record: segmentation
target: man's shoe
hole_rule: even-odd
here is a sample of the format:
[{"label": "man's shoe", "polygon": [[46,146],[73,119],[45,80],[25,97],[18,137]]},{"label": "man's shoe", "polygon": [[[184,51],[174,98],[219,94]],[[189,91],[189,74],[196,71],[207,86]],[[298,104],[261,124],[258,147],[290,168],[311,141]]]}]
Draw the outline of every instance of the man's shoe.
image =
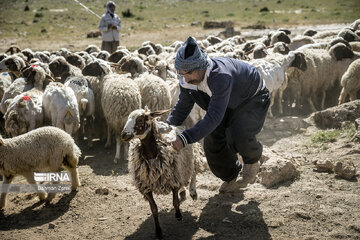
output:
[{"label": "man's shoe", "polygon": [[236,178],[228,182],[225,181],[220,187],[219,192],[222,193],[227,193],[236,191],[240,188],[237,185]]},{"label": "man's shoe", "polygon": [[257,163],[249,164],[244,164],[243,170],[241,176],[237,182],[236,180],[236,184],[238,188],[244,188],[249,184],[251,184],[255,182],[257,173],[259,172],[260,166],[259,162],[255,162]]}]

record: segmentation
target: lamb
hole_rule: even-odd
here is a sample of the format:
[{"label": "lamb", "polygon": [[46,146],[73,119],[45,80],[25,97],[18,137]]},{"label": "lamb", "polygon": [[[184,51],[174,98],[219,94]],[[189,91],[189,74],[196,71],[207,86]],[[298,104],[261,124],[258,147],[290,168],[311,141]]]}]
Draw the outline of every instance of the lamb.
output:
[{"label": "lamb", "polygon": [[81,69],[78,68],[74,66],[67,62],[65,58],[61,56],[57,56],[59,57],[55,57],[49,64],[49,67],[54,76],[57,77],[61,78],[61,82],[64,83],[69,76],[82,76],[82,74]]},{"label": "lamb", "polygon": [[65,84],[64,83],[65,87],[70,87],[74,91],[77,101],[79,110],[80,120],[81,131],[80,132],[83,136],[85,132],[85,117],[86,119],[86,125],[90,127],[87,132],[88,147],[92,147],[92,133],[94,129],[95,107],[95,101],[94,94],[90,85],[90,82],[84,77],[69,77]]},{"label": "lamb", "polygon": [[[145,197],[149,202],[155,224],[156,234],[160,240],[162,237],[162,231],[159,223],[157,207],[152,194],[164,194],[173,193],[173,205],[175,209],[175,217],[179,220],[183,219],[180,210],[180,202],[184,200],[186,195],[184,188],[190,182],[189,191],[193,200],[197,199],[196,184],[196,175],[198,170],[202,149],[199,143],[188,145],[179,152],[175,151],[167,142],[176,137],[180,130],[163,123],[168,129],[167,131],[171,130],[168,134],[161,136],[156,118],[167,112],[166,110],[151,112],[147,109],[137,109],[130,114],[122,132],[122,140],[127,141],[134,140],[130,142],[129,155],[129,172],[133,179],[135,186]],[[179,190],[180,192],[180,201],[179,198]]]},{"label": "lamb", "polygon": [[[2,187],[0,202],[0,209],[4,209],[6,204],[6,198],[10,183],[11,183],[15,176],[20,175],[25,177],[29,184],[36,184],[34,177],[34,172],[39,171],[46,171],[57,172],[61,170],[61,167],[65,167],[71,174],[72,186],[71,188],[74,192],[80,185],[77,167],[79,158],[81,154],[80,150],[69,135],[60,129],[52,127],[42,127],[13,138],[5,139],[0,136],[0,172],[4,179]],[[46,199],[49,203],[55,196],[55,193],[49,193]],[[44,200],[46,196],[46,192],[39,192],[39,199]]]},{"label": "lamb", "polygon": [[341,91],[339,99],[339,104],[340,104],[344,103],[347,95],[349,94],[350,96],[350,101],[352,101],[356,100],[357,91],[360,90],[360,59],[357,59],[350,64],[347,70],[342,77],[341,80],[342,91]]},{"label": "lamb", "polygon": [[73,90],[69,87],[64,86],[61,82],[51,82],[46,88],[43,95],[43,104],[45,121],[50,123],[51,125],[59,128],[64,130],[68,133],[73,136],[77,139],[77,134],[80,127],[80,122],[78,106],[76,97]]}]

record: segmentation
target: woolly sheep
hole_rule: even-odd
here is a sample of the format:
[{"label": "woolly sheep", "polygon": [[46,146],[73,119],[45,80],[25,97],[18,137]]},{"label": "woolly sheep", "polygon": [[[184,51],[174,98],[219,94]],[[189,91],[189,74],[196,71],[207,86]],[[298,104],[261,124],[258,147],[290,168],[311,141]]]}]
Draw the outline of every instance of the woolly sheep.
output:
[{"label": "woolly sheep", "polygon": [[88,45],[85,50],[85,52],[89,53],[90,54],[95,52],[99,52],[101,51],[99,47],[95,45]]},{"label": "woolly sheep", "polygon": [[347,96],[348,95],[350,95],[350,101],[352,101],[356,100],[357,92],[360,88],[360,59],[357,59],[350,64],[347,70],[342,77],[341,80],[342,91],[341,91],[339,99],[339,104],[340,104],[344,103]]},{"label": "woolly sheep", "polygon": [[302,46],[309,44],[311,44],[316,43],[314,39],[312,37],[306,36],[298,36],[294,38],[293,38],[289,44],[288,46],[291,51],[295,50]]},{"label": "woolly sheep", "polygon": [[[101,83],[101,104],[108,127],[108,136],[106,146],[104,147],[109,148],[111,144],[111,131],[115,132],[116,144],[116,152],[114,160],[114,164],[121,160],[123,161],[126,159],[128,150],[128,145],[124,143],[121,139],[121,132],[127,120],[128,115],[134,110],[141,107],[141,96],[138,85],[134,81],[123,75],[115,74],[106,75]],[[123,155],[121,158],[121,151]]]},{"label": "woolly sheep", "polygon": [[[183,219],[180,210],[180,202],[184,200],[186,195],[184,188],[190,182],[189,191],[192,198],[197,200],[196,183],[196,176],[198,168],[202,150],[199,143],[188,145],[179,152],[175,151],[170,144],[165,143],[175,138],[180,129],[172,127],[164,123],[170,131],[167,135],[163,134],[162,137],[159,131],[157,121],[155,118],[168,111],[161,111],[151,112],[147,109],[137,109],[130,114],[122,132],[122,139],[125,141],[130,141],[129,156],[129,172],[133,179],[135,186],[145,197],[149,202],[154,220],[157,238],[162,238],[162,231],[159,223],[157,207],[152,194],[164,194],[173,193],[173,205],[175,209],[175,217],[179,220]],[[179,198],[179,190],[180,192],[180,201]]]},{"label": "woolly sheep", "polygon": [[[79,158],[82,153],[71,137],[65,132],[57,128],[51,127],[42,127],[13,138],[5,139],[0,136],[0,172],[3,176],[4,179],[2,187],[0,202],[0,209],[4,209],[6,204],[6,198],[9,186],[15,176],[20,175],[25,177],[29,184],[36,184],[34,177],[34,172],[39,171],[44,171],[59,172],[63,166],[71,173],[72,186],[71,188],[74,192],[80,185],[77,167]],[[41,200],[45,200],[46,192],[39,192],[38,195]],[[50,201],[55,197],[55,193],[49,193],[46,200]]]},{"label": "woolly sheep", "polygon": [[43,92],[35,88],[18,95],[13,99],[8,108],[4,117],[5,121],[5,131],[13,137],[20,135],[39,127],[42,127],[44,118],[42,104],[42,100]]},{"label": "woolly sheep", "polygon": [[69,87],[64,86],[61,82],[51,82],[46,88],[43,95],[43,105],[45,121],[49,123],[53,126],[57,127],[64,130],[68,133],[73,136],[77,139],[77,135],[80,125],[79,110],[76,97],[73,90]]}]

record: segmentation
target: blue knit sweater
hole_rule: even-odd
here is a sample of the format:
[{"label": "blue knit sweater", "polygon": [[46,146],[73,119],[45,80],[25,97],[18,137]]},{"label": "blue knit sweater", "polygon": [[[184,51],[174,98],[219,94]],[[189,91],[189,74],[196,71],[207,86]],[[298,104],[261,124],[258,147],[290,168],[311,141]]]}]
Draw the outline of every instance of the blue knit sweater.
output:
[{"label": "blue knit sweater", "polygon": [[203,119],[198,122],[191,128],[184,131],[180,137],[185,144],[190,144],[198,141],[210,134],[221,123],[227,108],[234,109],[246,100],[252,97],[258,89],[261,79],[257,69],[253,66],[243,61],[224,57],[210,58],[212,62],[210,72],[207,78],[207,84],[211,92],[211,97],[204,92],[190,88],[186,88],[180,84],[180,92],[179,99],[167,120],[168,124],[177,126],[182,124],[191,111],[196,102],[206,113]]}]

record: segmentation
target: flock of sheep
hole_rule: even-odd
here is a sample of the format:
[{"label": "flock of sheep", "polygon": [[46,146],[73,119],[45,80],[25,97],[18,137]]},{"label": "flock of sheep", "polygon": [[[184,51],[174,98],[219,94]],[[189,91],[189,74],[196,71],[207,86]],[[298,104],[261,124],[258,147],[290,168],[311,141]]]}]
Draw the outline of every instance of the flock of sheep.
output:
[{"label": "flock of sheep", "polygon": [[[177,41],[168,47],[146,41],[139,49],[132,51],[122,47],[112,54],[90,44],[84,51],[72,52],[64,48],[54,52],[38,51],[11,46],[7,52],[0,55],[0,110],[5,121],[1,123],[2,131],[8,138],[0,138],[0,172],[3,176],[5,183],[10,183],[14,176],[19,174],[25,176],[29,183],[35,183],[32,173],[43,169],[58,171],[63,166],[72,173],[72,186],[74,191],[80,185],[76,168],[81,153],[76,143],[86,138],[90,148],[94,136],[106,142],[105,147],[111,147],[113,135],[116,140],[116,151],[114,162],[129,160],[129,168],[136,185],[149,201],[154,217],[157,235],[161,238],[161,229],[158,222],[156,205],[152,197],[152,193],[167,193],[172,189],[177,218],[182,218],[178,203],[185,198],[183,188],[190,180],[190,195],[196,199],[196,190],[195,179],[202,163],[203,152],[200,144],[195,144],[184,151],[177,153],[165,143],[179,130],[166,125],[156,118],[166,119],[168,112],[162,110],[169,110],[175,105],[180,90],[174,64],[176,52],[183,42]],[[226,56],[247,61],[256,66],[271,93],[271,104],[268,117],[273,117],[273,107],[276,106],[279,114],[284,114],[284,108],[292,108],[300,111],[306,105],[310,111],[325,109],[327,94],[337,99],[339,104],[345,102],[350,94],[350,100],[354,100],[360,87],[360,18],[339,32],[331,31],[316,32],[310,29],[292,39],[290,30],[280,29],[258,39],[246,41],[238,35],[225,39],[213,36],[198,41],[199,46],[211,57]],[[204,111],[195,105],[185,124],[188,128],[204,116]],[[0,201],[0,208],[5,208],[6,190],[8,184],[4,184]],[[341,87],[341,96],[333,96],[335,87]],[[44,200],[46,194],[42,192],[38,196]],[[176,158],[192,162],[172,161]],[[134,138],[140,138],[131,142],[129,147],[128,141]],[[50,194],[46,200],[50,201],[54,196]],[[186,153],[189,157],[179,156]],[[143,151],[150,148],[154,151]],[[185,175],[184,180],[178,177]],[[180,201],[177,197],[180,190]]]}]

